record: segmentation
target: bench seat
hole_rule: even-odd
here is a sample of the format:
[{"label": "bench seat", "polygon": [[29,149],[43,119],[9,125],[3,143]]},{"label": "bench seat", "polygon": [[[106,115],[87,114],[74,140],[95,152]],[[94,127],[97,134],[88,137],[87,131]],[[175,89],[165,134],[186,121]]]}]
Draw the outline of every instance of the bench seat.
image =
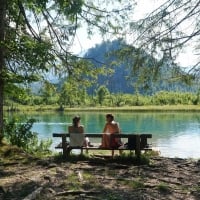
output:
[{"label": "bench seat", "polygon": [[[125,145],[121,146],[118,148],[102,148],[99,143],[93,143],[92,142],[93,146],[85,147],[77,146],[69,147],[69,145],[67,143],[67,138],[71,137],[69,133],[53,133],[53,137],[60,137],[62,138],[62,142],[54,148],[58,149],[62,149],[63,151],[63,156],[65,157],[74,149],[80,149],[81,151],[86,150],[87,153],[89,149],[90,150],[130,150],[130,151],[134,150],[136,155],[136,156],[140,156],[141,151],[145,151],[152,150],[151,144],[150,146],[147,142],[148,137],[149,138],[152,138],[152,134],[112,134],[112,137],[121,138],[126,138],[128,141]],[[85,136],[91,138],[97,138],[101,139],[102,137],[102,133],[85,133]]]}]

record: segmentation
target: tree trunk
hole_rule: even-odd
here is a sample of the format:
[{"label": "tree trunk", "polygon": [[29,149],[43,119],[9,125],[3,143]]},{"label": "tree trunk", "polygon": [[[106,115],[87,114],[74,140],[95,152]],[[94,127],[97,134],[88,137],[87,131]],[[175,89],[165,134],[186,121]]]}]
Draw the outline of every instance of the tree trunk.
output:
[{"label": "tree trunk", "polygon": [[3,96],[4,90],[4,75],[3,77],[5,66],[4,53],[5,51],[4,47],[5,35],[5,26],[6,8],[6,0],[0,0],[0,144],[3,138],[3,104],[4,94]]}]

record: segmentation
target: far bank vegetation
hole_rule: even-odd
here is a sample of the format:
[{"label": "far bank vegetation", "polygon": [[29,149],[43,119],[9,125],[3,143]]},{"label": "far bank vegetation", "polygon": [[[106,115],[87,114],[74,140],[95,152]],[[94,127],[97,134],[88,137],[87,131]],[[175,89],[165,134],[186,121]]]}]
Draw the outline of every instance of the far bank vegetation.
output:
[{"label": "far bank vegetation", "polygon": [[88,94],[85,88],[69,86],[68,84],[64,84],[59,91],[55,84],[48,83],[48,87],[44,84],[40,91],[37,95],[32,93],[31,93],[29,89],[24,89],[16,90],[14,94],[10,95],[7,95],[4,105],[4,109],[11,111],[18,111],[21,107],[26,106],[34,107],[43,106],[49,106],[58,110],[63,110],[67,108],[88,107],[118,107],[145,106],[153,106],[176,105],[200,105],[200,92],[193,93],[191,92],[162,91],[159,91],[154,94],[148,95],[138,93],[132,94],[128,94],[118,93],[114,94],[109,92],[108,88],[105,86],[100,86],[94,94]]}]

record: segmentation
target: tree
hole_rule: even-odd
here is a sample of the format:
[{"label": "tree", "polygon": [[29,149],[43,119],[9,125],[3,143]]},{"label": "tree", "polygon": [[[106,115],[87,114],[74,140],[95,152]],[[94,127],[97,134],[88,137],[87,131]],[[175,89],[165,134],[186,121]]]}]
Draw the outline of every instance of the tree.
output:
[{"label": "tree", "polygon": [[70,107],[74,106],[77,102],[78,91],[77,86],[70,82],[72,81],[66,81],[63,85],[61,90],[59,102],[61,105],[59,106],[61,106],[65,105],[63,106],[69,105]]},{"label": "tree", "polygon": [[97,90],[97,95],[99,104],[102,105],[103,101],[104,101],[106,96],[109,95],[109,90],[105,87],[107,86],[104,85],[100,86]]},{"label": "tree", "polygon": [[5,27],[6,9],[6,0],[0,0],[0,143],[3,138],[3,99],[4,83],[4,79],[5,61],[4,57],[5,55],[5,51],[3,43],[5,39]]},{"label": "tree", "polygon": [[[10,99],[11,101],[11,102],[15,102],[25,105],[29,104],[31,100],[32,96],[32,94],[31,94],[29,89],[27,88],[19,87],[15,85],[11,85],[7,84],[6,85],[4,88],[4,94],[5,92],[4,98],[4,102],[8,105],[10,105]],[[8,88],[11,87],[12,87],[12,89]]]},{"label": "tree", "polygon": [[42,88],[41,89],[41,95],[43,98],[44,103],[48,105],[48,104],[52,104],[53,98],[53,96],[55,100],[56,92],[56,87],[51,83],[47,81],[45,81]]},{"label": "tree", "polygon": [[[123,20],[128,16],[133,2],[130,3],[125,0],[112,0],[106,3],[104,0],[94,2],[91,0],[61,0],[57,1],[53,0],[0,0],[0,138],[3,138],[3,102],[4,88],[5,84],[10,83],[14,84],[35,81],[44,78],[43,74],[53,69],[55,73],[60,74],[64,73],[80,82],[84,79],[95,76],[99,71],[84,62],[80,65],[80,58],[70,52],[70,48],[72,45],[78,29],[83,25],[87,25],[88,35],[92,37],[93,31],[93,27],[97,28],[103,35],[101,36],[121,33]],[[86,76],[82,75],[86,72]]]},{"label": "tree", "polygon": [[195,55],[200,55],[199,52],[200,48],[199,44],[200,38],[200,25],[199,21],[200,5],[200,0],[164,0],[162,4],[157,8],[143,18],[130,23],[130,31],[126,32],[132,36],[131,38],[129,35],[129,42],[130,46],[128,50],[126,47],[126,55],[133,55],[134,50],[133,45],[138,48],[138,49],[135,61],[132,67],[135,71],[142,65],[140,64],[148,61],[144,59],[144,51],[149,54],[153,57],[160,61],[159,63],[152,63],[153,68],[150,73],[150,75],[148,71],[148,77],[155,75],[155,77],[158,77],[158,73],[162,68],[163,65],[167,65],[174,68],[174,75],[170,78],[177,79],[181,79],[188,82],[193,78],[199,78],[200,72],[200,58],[191,66],[185,71],[181,70],[179,63],[177,63],[177,57],[184,51],[189,47],[191,52]]}]

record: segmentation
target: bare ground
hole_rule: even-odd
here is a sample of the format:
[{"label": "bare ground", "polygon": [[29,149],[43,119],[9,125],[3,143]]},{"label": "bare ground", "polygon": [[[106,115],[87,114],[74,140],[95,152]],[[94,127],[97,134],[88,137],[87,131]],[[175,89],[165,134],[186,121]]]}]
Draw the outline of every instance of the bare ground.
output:
[{"label": "bare ground", "polygon": [[85,161],[78,160],[74,161],[59,160],[52,157],[44,159],[35,159],[26,155],[21,152],[14,152],[19,156],[11,156],[8,152],[2,159],[2,153],[0,160],[0,199],[5,200],[29,200],[33,199],[42,200],[72,200],[76,199],[117,200],[160,200],[164,199],[171,200],[200,200],[200,161],[187,159],[171,158],[157,157],[159,156],[151,157],[149,165],[138,165],[128,162],[118,162],[106,157],[94,157]]}]

